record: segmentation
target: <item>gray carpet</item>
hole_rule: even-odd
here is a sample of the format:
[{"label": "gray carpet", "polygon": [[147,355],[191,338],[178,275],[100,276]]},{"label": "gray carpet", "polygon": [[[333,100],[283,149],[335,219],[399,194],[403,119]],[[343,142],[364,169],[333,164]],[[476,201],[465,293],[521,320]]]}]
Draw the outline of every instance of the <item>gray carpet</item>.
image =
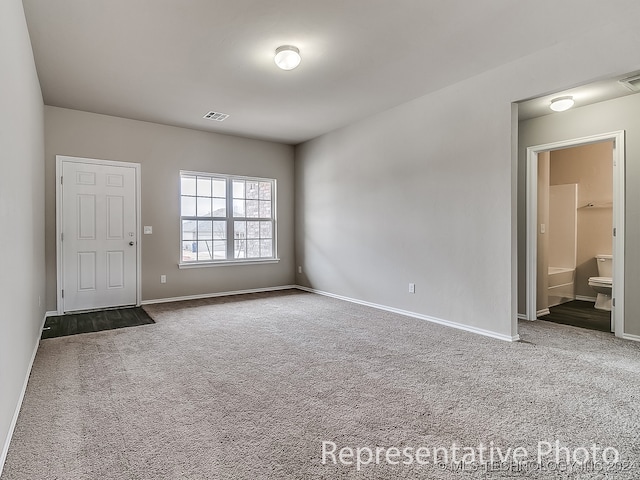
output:
[{"label": "gray carpet", "polygon": [[[345,478],[389,479],[472,478],[640,478],[640,345],[604,333],[544,322],[520,323],[522,342],[512,344],[325,297],[294,291],[145,306],[157,324],[41,341],[2,479],[300,479]],[[523,447],[534,461],[538,442],[556,442],[568,448],[615,447],[624,462],[605,473],[556,474],[543,461],[543,470],[485,472],[478,464],[464,471],[430,461],[408,465],[380,463],[362,466],[321,463],[322,441],[331,441],[341,447],[437,447],[493,445],[502,449]]]}]

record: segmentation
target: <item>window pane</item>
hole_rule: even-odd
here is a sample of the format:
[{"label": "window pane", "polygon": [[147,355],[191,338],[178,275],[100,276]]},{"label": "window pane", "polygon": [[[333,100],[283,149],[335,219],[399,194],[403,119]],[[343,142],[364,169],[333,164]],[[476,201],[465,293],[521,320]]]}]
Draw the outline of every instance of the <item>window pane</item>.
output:
[{"label": "window pane", "polygon": [[273,256],[272,245],[272,240],[270,239],[263,239],[261,240],[260,241],[260,256],[263,257],[271,257]]},{"label": "window pane", "polygon": [[233,216],[238,217],[245,217],[245,202],[244,200],[240,200],[234,199],[233,202]]},{"label": "window pane", "polygon": [[258,199],[259,197],[259,184],[260,183],[256,182],[247,181],[246,184],[246,198],[249,199]]},{"label": "window pane", "polygon": [[213,179],[213,196],[218,197],[225,198],[226,196],[226,182],[225,180],[217,179]]},{"label": "window pane", "polygon": [[181,195],[189,195],[196,196],[196,176],[181,176]]},{"label": "window pane", "polygon": [[259,187],[259,198],[262,200],[271,200],[271,183],[269,182],[260,182]]},{"label": "window pane", "polygon": [[234,258],[246,258],[246,240],[235,240],[234,243]]},{"label": "window pane", "polygon": [[226,222],[222,221],[216,221],[214,222],[213,223],[213,238],[217,240],[224,240],[227,238],[226,233]]},{"label": "window pane", "polygon": [[260,238],[260,222],[252,221],[248,222],[246,222],[247,226],[247,238],[250,239],[256,239]]},{"label": "window pane", "polygon": [[212,240],[212,221],[198,221],[198,240]]},{"label": "window pane", "polygon": [[257,200],[247,200],[246,203],[246,214],[245,216],[249,218],[259,218],[259,201]]},{"label": "window pane", "polygon": [[260,238],[267,239],[273,238],[272,237],[272,223],[270,222],[266,222],[262,221],[264,222],[260,222]]},{"label": "window pane", "polygon": [[211,198],[207,197],[197,197],[197,216],[211,216]]},{"label": "window pane", "polygon": [[260,218],[272,218],[272,214],[271,203],[270,201],[260,201],[260,203],[259,210],[260,208],[259,214]]},{"label": "window pane", "polygon": [[198,261],[207,260],[212,260],[212,241],[197,241],[197,250],[198,248],[197,257]]},{"label": "window pane", "polygon": [[248,240],[246,241],[247,245],[247,257],[245,258],[259,258],[260,254],[260,241],[258,240]]},{"label": "window pane", "polygon": [[213,216],[216,217],[226,217],[226,200],[224,199],[214,198],[213,201]]},{"label": "window pane", "polygon": [[233,198],[245,199],[245,183],[244,181],[240,181],[234,180],[233,183]]},{"label": "window pane", "polygon": [[181,216],[196,216],[196,201],[195,197],[186,197],[182,196],[181,199]]},{"label": "window pane", "polygon": [[196,249],[197,243],[190,241],[186,241],[182,243],[182,261],[195,261],[197,258],[196,253]]},{"label": "window pane", "polygon": [[186,242],[196,239],[196,222],[192,220],[182,220],[182,240]]},{"label": "window pane", "polygon": [[234,224],[235,239],[242,239],[246,238],[246,222],[242,221],[235,221]]},{"label": "window pane", "polygon": [[214,259],[225,259],[227,258],[226,254],[226,250],[227,246],[226,241],[223,241],[217,240],[213,242],[214,250]]},{"label": "window pane", "polygon": [[211,197],[211,177],[197,177],[197,196],[206,196]]}]

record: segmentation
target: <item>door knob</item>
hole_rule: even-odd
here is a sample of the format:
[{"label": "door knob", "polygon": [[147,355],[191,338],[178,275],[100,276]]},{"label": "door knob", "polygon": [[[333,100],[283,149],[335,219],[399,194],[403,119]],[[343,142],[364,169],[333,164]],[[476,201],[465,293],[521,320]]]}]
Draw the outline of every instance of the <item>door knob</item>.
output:
[{"label": "door knob", "polygon": [[132,242],[131,240],[129,243],[130,246],[133,246],[134,244],[133,240]]}]

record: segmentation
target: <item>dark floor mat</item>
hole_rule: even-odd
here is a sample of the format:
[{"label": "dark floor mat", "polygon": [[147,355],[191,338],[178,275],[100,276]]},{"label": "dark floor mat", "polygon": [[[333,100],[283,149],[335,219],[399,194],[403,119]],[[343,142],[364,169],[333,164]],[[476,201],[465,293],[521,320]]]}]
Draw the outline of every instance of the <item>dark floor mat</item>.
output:
[{"label": "dark floor mat", "polygon": [[66,314],[59,316],[51,316],[46,319],[42,334],[40,339],[45,339],[71,335],[101,331],[156,323],[141,307],[130,307],[128,308],[114,309],[91,312]]}]

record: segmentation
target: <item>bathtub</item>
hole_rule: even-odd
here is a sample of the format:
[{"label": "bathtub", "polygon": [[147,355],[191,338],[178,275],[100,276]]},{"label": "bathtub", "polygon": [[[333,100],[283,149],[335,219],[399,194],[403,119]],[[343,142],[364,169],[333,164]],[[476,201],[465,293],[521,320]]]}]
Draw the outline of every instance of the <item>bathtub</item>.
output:
[{"label": "bathtub", "polygon": [[548,306],[552,307],[575,299],[574,279],[575,277],[575,268],[557,267],[548,267]]}]

